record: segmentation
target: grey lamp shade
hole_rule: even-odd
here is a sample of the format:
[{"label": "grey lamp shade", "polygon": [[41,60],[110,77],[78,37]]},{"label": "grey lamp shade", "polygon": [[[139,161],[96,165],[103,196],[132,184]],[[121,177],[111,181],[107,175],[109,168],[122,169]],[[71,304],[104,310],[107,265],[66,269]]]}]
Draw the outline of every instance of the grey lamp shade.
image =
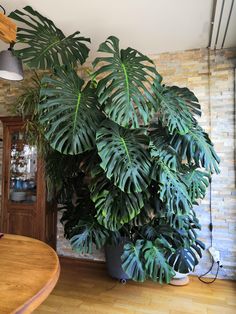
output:
[{"label": "grey lamp shade", "polygon": [[5,50],[0,52],[0,78],[6,79],[9,80],[18,81],[23,79],[23,69],[21,60],[19,60],[15,55],[14,57],[13,53],[11,49],[7,50]]}]

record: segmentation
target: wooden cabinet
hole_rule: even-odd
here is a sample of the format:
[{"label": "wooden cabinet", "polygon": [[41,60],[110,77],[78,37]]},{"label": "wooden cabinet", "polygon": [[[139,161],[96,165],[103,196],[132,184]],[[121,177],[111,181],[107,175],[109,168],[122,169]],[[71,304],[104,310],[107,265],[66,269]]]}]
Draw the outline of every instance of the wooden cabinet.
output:
[{"label": "wooden cabinet", "polygon": [[56,207],[54,200],[49,200],[47,195],[43,161],[37,157],[37,153],[36,148],[27,144],[24,128],[24,123],[19,117],[0,117],[3,124],[3,133],[2,186],[2,198],[0,231],[7,233],[29,236],[43,241],[55,248],[56,244]]}]

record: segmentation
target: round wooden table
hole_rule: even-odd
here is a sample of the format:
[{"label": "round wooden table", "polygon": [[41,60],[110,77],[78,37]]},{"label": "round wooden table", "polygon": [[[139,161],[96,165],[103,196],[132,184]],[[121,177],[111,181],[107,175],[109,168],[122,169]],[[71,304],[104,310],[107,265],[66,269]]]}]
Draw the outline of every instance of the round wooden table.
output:
[{"label": "round wooden table", "polygon": [[38,240],[22,236],[5,234],[0,240],[0,314],[11,314],[15,313],[20,314],[30,313],[40,305],[47,297],[53,289],[57,282],[60,271],[60,264],[56,252],[46,244]]}]

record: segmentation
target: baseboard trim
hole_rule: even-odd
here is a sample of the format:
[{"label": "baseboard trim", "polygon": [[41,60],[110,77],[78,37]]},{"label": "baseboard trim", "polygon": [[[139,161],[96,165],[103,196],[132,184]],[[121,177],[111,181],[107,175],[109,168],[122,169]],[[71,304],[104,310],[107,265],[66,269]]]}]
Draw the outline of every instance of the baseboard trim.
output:
[{"label": "baseboard trim", "polygon": [[71,262],[76,263],[81,266],[97,266],[99,265],[100,267],[105,269],[106,267],[106,263],[105,261],[95,260],[84,258],[78,258],[71,256],[58,255],[60,261],[65,262]]}]

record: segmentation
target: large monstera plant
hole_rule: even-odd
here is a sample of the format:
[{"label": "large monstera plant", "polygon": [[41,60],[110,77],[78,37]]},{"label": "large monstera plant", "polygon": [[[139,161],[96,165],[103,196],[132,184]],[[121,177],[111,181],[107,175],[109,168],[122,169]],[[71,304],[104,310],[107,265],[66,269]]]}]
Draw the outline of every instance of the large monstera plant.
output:
[{"label": "large monstera plant", "polygon": [[170,281],[176,271],[186,273],[193,270],[202,255],[203,243],[197,239],[197,231],[201,228],[193,207],[199,200],[204,198],[212,175],[219,172],[219,159],[207,134],[198,124],[197,117],[201,115],[201,109],[197,97],[187,88],[165,85],[152,60],[133,48],[120,49],[119,39],[111,35],[99,48],[99,56],[93,63],[93,70],[86,81],[77,74],[75,64],[80,65],[86,60],[89,50],[86,44],[90,40],[79,36],[79,32],[67,37],[50,21],[28,6],[22,11],[16,10],[10,17],[24,23],[26,27],[18,29],[18,42],[23,43],[27,46],[15,52],[31,67],[51,70],[42,79],[40,86],[39,102],[35,103],[36,119],[47,144],[50,148],[45,156],[47,173],[55,183],[61,182],[59,194],[63,196],[64,210],[62,218],[65,229],[65,235],[71,242],[72,248],[80,253],[91,253],[94,246],[99,249],[107,243],[115,244],[125,237],[126,242],[122,256],[122,268],[135,281],[143,281],[148,278],[161,283]]}]

